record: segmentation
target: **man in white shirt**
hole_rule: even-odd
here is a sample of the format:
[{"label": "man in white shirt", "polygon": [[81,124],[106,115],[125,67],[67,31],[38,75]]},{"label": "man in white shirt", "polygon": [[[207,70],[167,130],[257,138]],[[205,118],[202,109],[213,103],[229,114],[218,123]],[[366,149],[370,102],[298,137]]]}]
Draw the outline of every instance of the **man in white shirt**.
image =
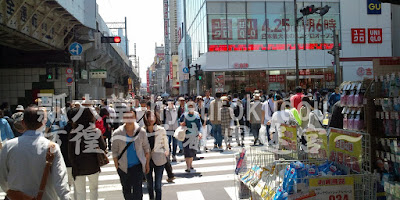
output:
[{"label": "man in white shirt", "polygon": [[145,100],[141,100],[140,103],[140,108],[136,108],[135,110],[136,114],[136,122],[141,126],[139,127],[144,127],[144,118],[143,120],[145,112],[148,110],[147,101]]},{"label": "man in white shirt", "polygon": [[[44,110],[40,110],[37,106],[29,106],[24,112],[23,124],[27,130],[20,137],[7,141],[3,147],[0,157],[0,185],[3,191],[14,190],[22,192],[30,196],[36,196],[39,191],[38,191],[46,164],[46,155],[49,148],[50,141],[44,137],[43,133],[45,126],[45,119],[42,123],[38,120],[42,118],[46,119],[43,115]],[[67,170],[60,148],[58,144],[54,144],[54,148],[50,149],[54,155],[54,159],[48,176],[48,180],[44,191],[42,200],[52,200],[57,199],[66,200],[70,200],[70,192],[67,175]]]},{"label": "man in white shirt", "polygon": [[205,97],[203,98],[204,102],[204,107],[209,110],[210,106],[210,104],[214,99],[214,98],[210,96],[210,92],[211,91],[207,90],[205,92]]},{"label": "man in white shirt", "polygon": [[272,118],[272,116],[275,111],[275,104],[273,100],[273,94],[269,94],[268,97],[268,98],[262,105],[262,121],[264,125],[266,125],[266,131],[268,142],[270,141],[270,135],[269,133],[270,125],[267,124]]}]

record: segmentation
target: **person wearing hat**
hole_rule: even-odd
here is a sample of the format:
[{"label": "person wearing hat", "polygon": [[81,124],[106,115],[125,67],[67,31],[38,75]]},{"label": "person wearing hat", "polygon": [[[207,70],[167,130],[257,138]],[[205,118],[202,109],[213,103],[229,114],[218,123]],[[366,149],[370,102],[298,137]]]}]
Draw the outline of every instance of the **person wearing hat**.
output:
[{"label": "person wearing hat", "polygon": [[24,131],[25,133],[25,127],[22,123],[22,122],[24,115],[24,107],[22,105],[18,105],[16,109],[16,113],[14,113],[11,117],[11,118],[13,121],[13,127],[15,131],[14,130],[14,135],[20,136]]},{"label": "person wearing hat", "polygon": [[259,135],[259,129],[261,128],[262,120],[262,104],[260,100],[260,96],[257,92],[254,96],[254,101],[250,103],[250,114],[249,112],[250,118],[250,130],[254,137],[254,147],[257,143],[258,141],[259,145],[263,145],[261,141],[265,141],[264,140],[260,140]]}]

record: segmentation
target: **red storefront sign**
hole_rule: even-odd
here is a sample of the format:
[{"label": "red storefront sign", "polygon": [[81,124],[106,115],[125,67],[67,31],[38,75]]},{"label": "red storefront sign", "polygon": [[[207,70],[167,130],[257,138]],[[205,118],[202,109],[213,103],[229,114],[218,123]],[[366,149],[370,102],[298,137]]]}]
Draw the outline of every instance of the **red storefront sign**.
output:
[{"label": "red storefront sign", "polygon": [[234,63],[234,68],[237,69],[245,69],[249,68],[249,64],[247,63]]},{"label": "red storefront sign", "polygon": [[380,28],[376,28],[378,29],[368,29],[368,43],[382,43],[382,29]]},{"label": "red storefront sign", "polygon": [[149,88],[150,84],[149,74],[149,70],[148,69],[146,73],[147,81],[147,92],[150,93],[150,86]]},{"label": "red storefront sign", "polygon": [[365,43],[365,34],[366,36],[365,29],[363,28],[358,28],[356,29],[351,29],[352,39],[352,43]]},{"label": "red storefront sign", "polygon": [[335,76],[334,75],[333,73],[326,73],[325,76],[325,81],[328,82],[332,82],[333,81]]},{"label": "red storefront sign", "polygon": [[215,40],[232,40],[233,33],[232,30],[232,21],[231,19],[225,20],[227,19],[212,19],[212,39]]},{"label": "red storefront sign", "polygon": [[169,76],[172,81],[173,78],[173,65],[171,61],[170,64],[170,72]]},{"label": "red storefront sign", "polygon": [[269,75],[269,82],[275,82],[284,83],[285,81],[285,75]]}]

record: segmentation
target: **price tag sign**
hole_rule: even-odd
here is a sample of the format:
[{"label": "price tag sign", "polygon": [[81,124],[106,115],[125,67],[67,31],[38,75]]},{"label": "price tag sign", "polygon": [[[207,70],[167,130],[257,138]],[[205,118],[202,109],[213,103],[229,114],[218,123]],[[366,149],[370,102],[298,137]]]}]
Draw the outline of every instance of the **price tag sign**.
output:
[{"label": "price tag sign", "polygon": [[314,190],[316,194],[316,199],[339,200],[347,200],[354,199],[354,177],[336,176],[334,177],[332,176],[328,178],[313,178],[309,180],[309,186],[310,190]]}]

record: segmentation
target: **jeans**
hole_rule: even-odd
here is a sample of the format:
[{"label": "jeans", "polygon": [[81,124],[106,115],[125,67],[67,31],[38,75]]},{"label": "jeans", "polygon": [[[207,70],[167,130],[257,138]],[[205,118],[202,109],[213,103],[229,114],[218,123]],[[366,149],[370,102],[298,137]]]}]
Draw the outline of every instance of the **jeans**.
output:
[{"label": "jeans", "polygon": [[[164,165],[160,166],[156,166],[152,160],[150,162],[150,171],[146,176],[147,182],[147,186],[150,199],[154,199],[154,191],[155,189],[156,196],[156,200],[161,200],[162,198],[162,189],[161,191],[162,184],[162,180],[164,168]],[[155,174],[155,181],[153,178],[153,170]]]},{"label": "jeans", "polygon": [[97,173],[89,175],[81,176],[76,176],[74,183],[74,187],[76,196],[76,200],[86,200],[86,177],[88,178],[89,182],[90,196],[90,200],[97,200],[98,198],[98,186],[99,172],[97,172]]},{"label": "jeans", "polygon": [[271,126],[272,125],[266,125],[266,130],[267,140],[269,143],[271,139],[270,138],[270,134],[269,130]]},{"label": "jeans", "polygon": [[214,124],[216,125],[212,125],[214,132],[214,136],[215,140],[214,145],[217,145],[218,147],[222,147],[222,139],[223,139],[222,135],[222,131],[221,124]]},{"label": "jeans", "polygon": [[[177,149],[178,143],[177,139],[174,136],[173,138],[173,133],[172,131],[172,135],[168,134],[168,139],[170,152],[171,152],[173,156],[176,156]],[[171,141],[172,143],[172,149],[171,146]],[[169,134],[169,131],[168,132]],[[182,148],[183,150],[183,147]]]},{"label": "jeans", "polygon": [[256,124],[252,123],[251,126],[251,132],[253,135],[255,139],[254,142],[255,145],[258,140],[260,143],[259,136],[259,129],[261,128],[261,124]]},{"label": "jeans", "polygon": [[123,193],[125,200],[142,200],[143,196],[142,185],[143,177],[143,173],[142,166],[143,165],[139,164],[127,169],[129,170],[127,174],[120,169],[117,170],[119,177],[120,175],[120,180],[122,187]]},{"label": "jeans", "polygon": [[167,163],[165,165],[165,169],[167,173],[168,178],[173,178],[174,176],[173,170],[171,164],[170,158],[168,156],[167,158]]}]

